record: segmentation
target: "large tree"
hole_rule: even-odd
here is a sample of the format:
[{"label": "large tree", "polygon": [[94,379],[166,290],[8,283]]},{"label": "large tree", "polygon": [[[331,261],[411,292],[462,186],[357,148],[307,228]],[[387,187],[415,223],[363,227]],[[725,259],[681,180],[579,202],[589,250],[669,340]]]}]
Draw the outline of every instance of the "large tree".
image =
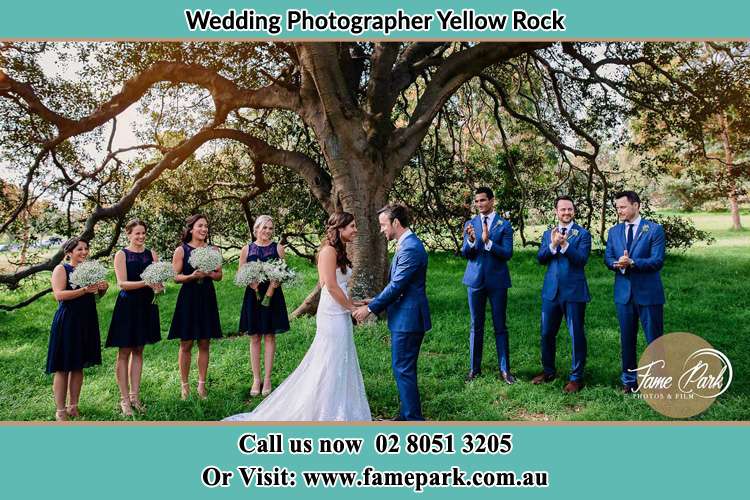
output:
[{"label": "large tree", "polygon": [[651,94],[659,97],[638,110],[639,139],[634,145],[636,150],[646,155],[645,166],[654,176],[666,172],[677,177],[690,179],[698,185],[704,198],[727,200],[730,208],[733,230],[742,230],[738,198],[745,193],[743,186],[750,178],[750,49],[746,43],[707,43],[679,43],[660,48],[659,55],[670,69],[670,78],[665,78],[664,74],[653,74],[644,82]]},{"label": "large tree", "polygon": [[[163,176],[203,160],[195,152],[213,144],[237,144],[247,155],[240,178],[217,179],[201,191],[215,195],[219,189],[231,189],[230,195],[209,197],[230,199],[249,216],[248,201],[269,190],[269,165],[304,180],[310,194],[326,213],[344,209],[356,215],[360,233],[350,249],[358,288],[369,295],[382,287],[386,272],[386,243],[379,235],[376,215],[407,165],[423,161],[420,145],[460,88],[476,77],[475,90],[484,93],[500,135],[498,163],[509,185],[507,193],[523,192],[519,150],[513,147],[509,121],[522,125],[558,152],[558,187],[568,181],[582,185],[583,210],[588,226],[597,223],[603,239],[612,184],[609,171],[597,161],[604,141],[616,142],[627,103],[649,104],[651,98],[638,85],[644,74],[666,74],[657,61],[638,43],[470,43],[466,42],[282,43],[198,43],[0,44],[0,164],[9,165],[22,189],[18,202],[4,210],[0,233],[5,231],[36,198],[54,195],[67,204],[69,230],[91,238],[100,222],[111,222],[113,229],[97,254],[106,256],[118,242],[122,222],[141,196]],[[139,103],[152,119],[139,134],[137,143],[115,147],[118,118],[132,105]],[[52,269],[63,257],[60,251],[47,260],[0,275],[0,283],[12,287],[38,272]],[[77,68],[74,78],[47,75],[40,61],[52,51],[58,64],[74,61]],[[302,310],[315,306],[314,294]],[[76,222],[70,213],[83,215]]]}]

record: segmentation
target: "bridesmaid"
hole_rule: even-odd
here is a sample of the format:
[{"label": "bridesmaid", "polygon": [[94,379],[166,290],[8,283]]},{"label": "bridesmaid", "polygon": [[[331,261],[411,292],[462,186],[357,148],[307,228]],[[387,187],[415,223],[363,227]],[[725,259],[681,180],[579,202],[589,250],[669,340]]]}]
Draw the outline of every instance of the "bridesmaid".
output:
[{"label": "bridesmaid", "polygon": [[143,350],[145,345],[161,341],[158,307],[152,303],[155,293],[163,290],[162,285],[148,286],[139,276],[152,262],[158,261],[157,253],[145,247],[147,226],[142,220],[135,219],[128,222],[125,228],[130,245],[115,253],[114,264],[117,282],[121,290],[116,300],[105,346],[119,348],[116,365],[116,378],[121,396],[120,407],[124,416],[133,416],[132,408],[144,413],[145,409],[139,398],[139,392],[143,362]]},{"label": "bridesmaid", "polygon": [[[262,396],[268,395],[272,391],[271,376],[276,344],[275,335],[289,330],[289,321],[284,296],[278,282],[252,283],[245,293],[240,320],[240,331],[250,335],[250,357],[253,379],[250,396],[261,395],[260,368],[261,335],[265,344],[264,367],[264,377],[262,387]],[[267,215],[259,215],[253,227],[253,233],[256,239],[241,251],[240,262],[265,261],[284,258],[285,252],[283,245],[272,241],[274,227],[272,218]],[[272,295],[268,306],[260,305],[261,300],[269,291]]]},{"label": "bridesmaid", "polygon": [[191,354],[194,341],[198,342],[198,376],[197,391],[200,398],[204,400],[207,396],[205,384],[208,370],[210,339],[221,338],[221,328],[217,301],[213,281],[220,281],[223,276],[221,267],[208,273],[201,272],[193,268],[189,263],[190,254],[194,249],[208,246],[209,234],[208,220],[204,215],[196,214],[188,218],[181,239],[182,243],[174,252],[172,262],[176,275],[175,281],[181,285],[169,333],[168,339],[180,339],[179,364],[181,379],[181,398],[187,399],[189,392],[189,376],[191,364]]},{"label": "bridesmaid", "polygon": [[81,238],[72,238],[64,243],[62,249],[69,262],[57,265],[53,271],[51,281],[53,293],[59,304],[52,323],[48,349],[46,373],[54,373],[53,390],[56,406],[55,420],[64,421],[70,416],[75,417],[80,416],[77,408],[84,376],[83,368],[101,364],[101,355],[100,334],[94,294],[104,295],[108,287],[108,283],[104,281],[83,288],[73,289],[69,281],[70,275],[80,263],[85,261],[89,253],[88,241]]}]

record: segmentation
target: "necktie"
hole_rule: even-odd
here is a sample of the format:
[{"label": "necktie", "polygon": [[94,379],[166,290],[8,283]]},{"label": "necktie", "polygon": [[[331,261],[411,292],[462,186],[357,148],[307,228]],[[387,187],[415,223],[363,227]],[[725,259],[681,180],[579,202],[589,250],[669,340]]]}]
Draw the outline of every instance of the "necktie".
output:
[{"label": "necktie", "polygon": [[626,247],[629,253],[631,251],[631,247],[633,239],[633,228],[634,224],[628,222],[628,226],[626,238]]},{"label": "necktie", "polygon": [[[560,229],[560,233],[564,236],[566,234],[567,230],[567,228],[563,227]],[[561,245],[558,245],[557,248],[557,249],[558,254],[561,250]]]}]

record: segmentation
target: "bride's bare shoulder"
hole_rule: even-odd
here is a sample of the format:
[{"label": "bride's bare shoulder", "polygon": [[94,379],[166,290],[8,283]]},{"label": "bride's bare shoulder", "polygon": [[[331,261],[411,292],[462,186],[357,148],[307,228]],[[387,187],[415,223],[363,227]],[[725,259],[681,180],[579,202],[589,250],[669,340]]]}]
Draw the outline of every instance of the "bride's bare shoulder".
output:
[{"label": "bride's bare shoulder", "polygon": [[318,256],[318,266],[320,267],[335,266],[337,258],[336,249],[329,245],[325,245],[320,249]]},{"label": "bride's bare shoulder", "polygon": [[324,245],[321,249],[319,253],[319,257],[330,258],[332,255],[335,259],[336,253],[336,249],[333,247],[329,245]]}]

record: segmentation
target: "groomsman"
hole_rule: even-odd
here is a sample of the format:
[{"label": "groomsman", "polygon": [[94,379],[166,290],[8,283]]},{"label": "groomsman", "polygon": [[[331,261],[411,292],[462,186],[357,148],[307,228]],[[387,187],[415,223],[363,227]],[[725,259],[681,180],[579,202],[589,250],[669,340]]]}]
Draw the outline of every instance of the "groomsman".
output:
[{"label": "groomsman", "polygon": [[566,196],[560,196],[555,201],[555,209],[558,222],[555,227],[546,231],[543,235],[537,258],[540,264],[547,266],[542,291],[541,343],[541,355],[543,371],[532,379],[532,384],[540,384],[551,381],[556,377],[555,363],[556,347],[556,337],[564,316],[572,342],[572,360],[569,381],[564,388],[565,393],[574,393],[580,391],[584,386],[583,378],[587,352],[587,345],[584,326],[586,304],[591,300],[584,270],[591,252],[591,236],[589,232],[574,221],[575,209],[573,200]]},{"label": "groomsman", "polygon": [[660,273],[663,266],[665,253],[665,237],[662,225],[640,218],[640,200],[638,194],[632,191],[623,191],[615,195],[615,206],[621,223],[612,227],[609,231],[605,255],[605,264],[615,273],[614,296],[620,328],[623,393],[632,393],[637,386],[637,377],[634,371],[637,367],[636,346],[639,319],[648,344],[663,334],[663,307],[665,299]]},{"label": "groomsman", "polygon": [[470,335],[470,369],[467,380],[471,381],[481,374],[481,366],[483,346],[486,302],[489,298],[492,315],[500,375],[506,383],[512,384],[516,381],[510,370],[508,333],[506,325],[507,294],[511,283],[507,262],[513,256],[513,233],[511,224],[494,211],[494,195],[490,187],[481,187],[476,190],[474,202],[479,214],[465,224],[463,237],[462,254],[468,261],[463,281],[468,290],[468,300],[471,318]]}]

